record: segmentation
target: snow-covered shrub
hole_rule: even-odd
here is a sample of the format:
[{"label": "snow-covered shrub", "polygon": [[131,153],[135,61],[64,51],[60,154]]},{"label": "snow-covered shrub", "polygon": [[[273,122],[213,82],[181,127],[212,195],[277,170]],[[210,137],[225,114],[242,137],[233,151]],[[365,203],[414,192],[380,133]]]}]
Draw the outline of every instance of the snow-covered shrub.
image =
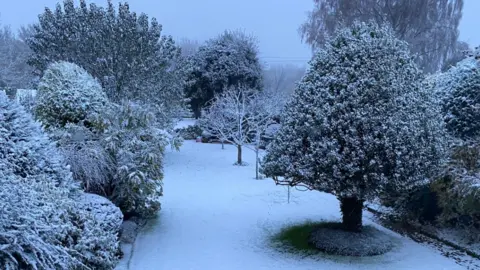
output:
[{"label": "snow-covered shrub", "polygon": [[32,117],[16,102],[8,99],[5,94],[0,94],[0,179],[1,183],[0,208],[0,242],[2,246],[0,253],[0,261],[10,269],[79,269],[95,267],[102,261],[102,269],[112,269],[117,258],[118,232],[110,224],[109,220],[95,219],[90,210],[78,206],[82,204],[82,193],[62,157],[48,137],[43,133],[39,123],[34,122]]},{"label": "snow-covered shrub", "polygon": [[433,95],[422,87],[423,77],[408,50],[408,44],[397,39],[390,29],[370,23],[355,23],[352,27],[341,30],[314,57],[306,74],[297,87],[291,101],[287,104],[281,127],[274,140],[267,149],[263,164],[263,173],[268,177],[273,177],[277,184],[302,185],[310,189],[328,192],[338,197],[341,203],[341,209],[345,230],[361,230],[363,203],[386,193],[390,196],[399,198],[404,191],[425,181],[443,160],[444,148],[444,125]]},{"label": "snow-covered shrub", "polygon": [[94,269],[113,269],[118,261],[119,249],[119,238],[118,234],[123,220],[123,215],[120,209],[114,205],[107,199],[94,194],[83,193],[77,198],[73,214],[72,222],[77,229],[70,232],[70,237],[76,239],[73,246],[76,252],[80,253],[85,264]]},{"label": "snow-covered shrub", "polygon": [[474,139],[479,137],[480,133],[480,72],[480,64],[476,68],[471,70],[470,74],[455,84],[450,95],[446,101],[445,106],[446,115],[445,120],[447,129],[456,137],[464,139]]},{"label": "snow-covered shrub", "polygon": [[106,95],[98,81],[95,79],[82,68],[72,63],[62,61],[51,64],[44,74],[38,87],[37,102],[34,109],[36,117],[47,127],[62,127],[69,123],[75,123],[84,122],[88,126],[95,115],[103,112],[108,102]]},{"label": "snow-covered shrub", "polygon": [[442,209],[442,213],[439,217],[439,221],[443,224],[448,226],[467,227],[474,227],[480,230],[480,145],[478,142],[474,144],[463,144],[453,146],[453,153],[450,161],[442,174],[433,185],[433,189],[437,192],[439,199],[439,205]]},{"label": "snow-covered shrub", "polygon": [[112,157],[114,163],[111,199],[122,211],[126,217],[135,216],[149,217],[155,215],[160,208],[160,203],[159,199],[163,192],[163,153],[167,143],[165,135],[163,132],[155,127],[155,115],[145,106],[128,102],[124,102],[113,109],[109,116],[109,126],[105,132],[104,142],[107,150]]},{"label": "snow-covered shrub", "polygon": [[55,183],[49,180],[46,175],[29,176],[24,178],[14,174],[0,158],[0,247],[0,264],[5,270],[36,269],[71,269],[80,266],[80,262],[73,249],[61,243],[71,241],[69,232],[75,229],[69,218],[68,210],[72,208],[72,201],[69,197],[69,191],[64,188],[57,187]]},{"label": "snow-covered shrub", "polygon": [[64,162],[55,146],[43,132],[39,123],[34,122],[33,117],[29,114],[16,102],[8,99],[4,94],[0,94],[0,159],[12,169],[14,174],[24,178],[30,176],[41,175],[45,175],[59,186],[64,186],[74,189],[78,186],[73,180],[65,162]]},{"label": "snow-covered shrub", "polygon": [[175,130],[183,139],[188,140],[195,140],[197,137],[202,136],[203,131],[201,127],[198,125],[193,125],[189,126],[181,128]]},{"label": "snow-covered shrub", "polygon": [[81,183],[82,187],[86,192],[98,194],[108,198],[110,191],[110,186],[113,179],[115,165],[111,155],[106,149],[103,140],[103,133],[96,132],[82,125],[70,124],[66,124],[65,127],[50,130],[50,135],[52,139],[56,141],[60,151],[69,165],[73,174],[73,178]]}]

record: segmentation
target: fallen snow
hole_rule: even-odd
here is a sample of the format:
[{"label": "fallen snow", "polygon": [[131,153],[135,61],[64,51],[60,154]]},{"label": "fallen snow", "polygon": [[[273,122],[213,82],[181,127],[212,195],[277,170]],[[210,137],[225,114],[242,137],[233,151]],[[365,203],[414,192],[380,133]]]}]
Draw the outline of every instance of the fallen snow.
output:
[{"label": "fallen snow", "polygon": [[[282,253],[270,247],[269,237],[289,223],[326,219],[331,220],[340,218],[338,201],[333,196],[313,191],[306,192],[292,189],[289,203],[287,203],[287,187],[275,186],[272,180],[254,180],[255,172],[253,165],[245,167],[232,166],[236,158],[236,149],[229,144],[224,151],[218,144],[205,144],[186,141],[179,152],[167,151],[165,163],[165,194],[162,200],[162,209],[157,219],[150,222],[139,234],[133,248],[133,256],[127,254],[118,268],[125,269],[128,264],[130,269],[147,270],[167,269],[171,270],[260,269],[389,269],[393,270],[406,269],[446,269],[450,270],[465,269],[453,261],[437,253],[433,248],[419,244],[383,229],[398,238],[401,244],[393,251],[383,256],[367,258],[338,258],[326,257],[320,260]],[[256,164],[253,151],[244,150],[244,160],[250,164]],[[365,223],[370,223],[369,214],[365,213]]]}]

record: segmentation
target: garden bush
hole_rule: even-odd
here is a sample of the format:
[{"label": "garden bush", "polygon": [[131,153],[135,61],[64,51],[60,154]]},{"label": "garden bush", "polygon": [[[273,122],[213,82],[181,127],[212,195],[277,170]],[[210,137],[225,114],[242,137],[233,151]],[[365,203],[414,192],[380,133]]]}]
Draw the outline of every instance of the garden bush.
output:
[{"label": "garden bush", "polygon": [[63,127],[68,123],[76,123],[84,122],[87,126],[92,124],[93,117],[103,112],[108,102],[107,97],[98,81],[89,74],[82,68],[72,63],[62,61],[51,64],[44,74],[39,84],[38,88],[37,101],[34,109],[36,117],[48,128]]},{"label": "garden bush", "polygon": [[39,124],[16,102],[8,99],[5,94],[0,93],[0,187],[0,206],[2,217],[0,221],[0,264],[9,270],[24,269],[113,269],[118,258],[118,230],[111,226],[109,220],[101,218],[95,219],[90,210],[78,206],[82,204],[83,193],[73,178],[66,163],[55,146],[43,132]]}]

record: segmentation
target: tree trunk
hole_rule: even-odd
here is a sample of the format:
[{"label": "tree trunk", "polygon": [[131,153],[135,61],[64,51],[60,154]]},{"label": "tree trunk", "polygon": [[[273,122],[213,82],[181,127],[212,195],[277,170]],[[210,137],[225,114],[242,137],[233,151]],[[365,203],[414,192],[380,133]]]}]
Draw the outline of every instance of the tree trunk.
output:
[{"label": "tree trunk", "polygon": [[221,140],[222,150],[224,150],[224,140]]},{"label": "tree trunk", "polygon": [[365,202],[354,197],[342,197],[344,198],[339,198],[342,215],[342,225],[346,231],[359,232],[362,230],[362,221],[363,203]]},{"label": "tree trunk", "polygon": [[237,145],[237,161],[238,165],[242,165],[242,147],[241,145]]},{"label": "tree trunk", "polygon": [[259,149],[257,146],[255,150],[256,154],[256,180],[259,180],[259,156],[258,158],[259,154]]}]

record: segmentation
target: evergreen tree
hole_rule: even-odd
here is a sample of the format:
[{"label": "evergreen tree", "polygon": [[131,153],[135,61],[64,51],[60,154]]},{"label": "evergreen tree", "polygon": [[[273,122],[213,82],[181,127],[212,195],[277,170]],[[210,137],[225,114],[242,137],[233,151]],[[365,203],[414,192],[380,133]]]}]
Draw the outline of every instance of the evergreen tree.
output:
[{"label": "evergreen tree", "polygon": [[226,89],[233,87],[245,87],[256,90],[262,90],[262,69],[258,57],[258,50],[255,40],[251,37],[239,31],[226,31],[215,39],[208,40],[205,44],[201,46],[195,54],[189,58],[188,85],[186,93],[190,100],[191,108],[197,118],[200,116],[202,108],[217,94],[221,93]]},{"label": "evergreen tree", "polygon": [[284,120],[263,161],[263,171],[266,176],[273,177],[277,184],[300,185],[316,190],[331,193],[339,198],[345,231],[359,231],[362,227],[362,211],[364,201],[375,198],[387,190],[394,195],[425,180],[442,159],[443,147],[443,123],[433,99],[421,86],[422,75],[410,55],[407,44],[395,38],[391,29],[379,27],[374,23],[355,23],[352,27],[340,30],[314,58],[308,71],[297,87],[291,100],[286,106]]},{"label": "evergreen tree", "polygon": [[106,9],[93,4],[87,5],[85,0],[80,0],[80,5],[76,7],[73,0],[64,0],[63,5],[59,3],[54,11],[47,8],[39,17],[39,22],[34,25],[33,36],[26,41],[34,53],[28,63],[35,68],[36,73],[41,76],[52,62],[65,61],[74,63],[82,67],[100,81],[109,99],[114,102],[126,99],[161,103],[162,113],[169,115],[177,111],[183,104],[183,80],[177,76],[174,81],[170,78],[181,74],[175,70],[175,63],[180,54],[180,50],[175,44],[171,36],[161,36],[162,27],[153,17],[150,21],[146,13],[138,15],[130,10],[128,3],[120,3],[117,12],[111,0]]}]

